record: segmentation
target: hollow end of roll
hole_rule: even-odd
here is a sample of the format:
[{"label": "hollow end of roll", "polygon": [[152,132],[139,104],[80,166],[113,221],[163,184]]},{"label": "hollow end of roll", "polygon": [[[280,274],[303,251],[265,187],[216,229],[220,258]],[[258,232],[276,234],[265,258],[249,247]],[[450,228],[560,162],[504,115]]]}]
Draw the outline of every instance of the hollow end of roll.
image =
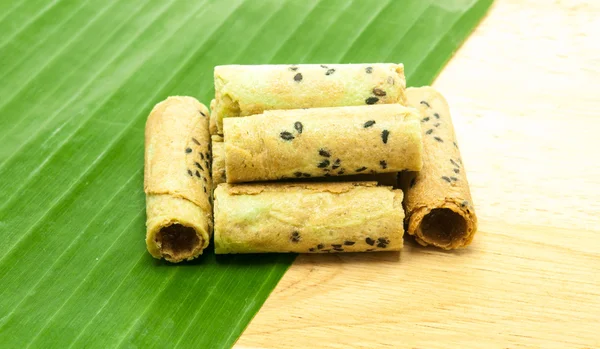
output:
[{"label": "hollow end of roll", "polygon": [[468,234],[468,225],[466,219],[460,214],[448,208],[435,208],[424,216],[419,226],[420,234],[423,240],[427,242],[441,247],[448,246],[454,246],[457,242],[466,238]]},{"label": "hollow end of roll", "polygon": [[165,259],[174,262],[180,261],[194,257],[200,253],[203,245],[202,240],[198,235],[194,228],[177,223],[171,225],[162,227],[156,235],[154,239],[160,253]]}]

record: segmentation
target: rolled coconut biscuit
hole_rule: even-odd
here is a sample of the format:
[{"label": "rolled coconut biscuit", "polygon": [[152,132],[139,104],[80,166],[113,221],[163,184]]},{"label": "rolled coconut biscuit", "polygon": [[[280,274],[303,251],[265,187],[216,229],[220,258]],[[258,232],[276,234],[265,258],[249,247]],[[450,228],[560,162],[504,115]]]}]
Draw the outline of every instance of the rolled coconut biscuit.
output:
[{"label": "rolled coconut biscuit", "polygon": [[[316,181],[331,182],[352,182],[375,181],[380,185],[397,187],[398,178],[397,180],[398,173],[394,172],[389,173],[373,174],[364,174],[336,177],[303,178],[291,179],[287,179],[284,181],[293,182],[312,182]],[[216,135],[212,135],[212,168],[213,190],[219,183],[226,183],[225,153],[224,148],[223,137]]]},{"label": "rolled coconut biscuit", "polygon": [[146,241],[148,250],[152,256],[174,262],[193,259],[202,253],[209,243],[212,224],[210,161],[210,136],[208,128],[209,111],[205,106],[192,97],[170,97],[155,106],[148,117],[145,130],[145,157],[144,188],[146,195],[147,226]]},{"label": "rolled coconut biscuit", "polygon": [[443,96],[431,86],[407,89],[408,103],[420,111],[423,134],[423,167],[421,171],[402,174],[400,181],[401,186],[405,191],[405,199],[404,203],[408,225],[407,232],[415,236],[417,241],[424,246],[429,244],[446,249],[462,248],[470,244],[477,229],[477,220],[465,171],[456,139],[448,105]]},{"label": "rolled coconut biscuit", "polygon": [[226,162],[226,175],[228,183],[276,180],[287,178],[305,178],[350,175],[355,174],[397,172],[403,170],[419,171],[422,164],[421,154],[422,150],[421,129],[416,110],[396,104],[385,105],[305,109],[293,110],[265,111],[263,114],[240,118],[227,118],[224,124],[225,133],[224,138]]},{"label": "rolled coconut biscuit", "polygon": [[213,113],[217,132],[223,135],[223,119],[230,117],[247,116],[261,113],[266,110],[368,105],[375,104],[405,103],[405,93],[406,83],[403,64],[377,63],[375,64],[334,64],[320,65],[316,64],[298,65],[228,65],[215,67],[214,72],[216,101]]},{"label": "rolled coconut biscuit", "polygon": [[215,191],[215,250],[216,254],[239,253],[286,252],[309,253],[384,251],[397,251],[403,247],[403,228],[402,191],[379,186],[374,182],[343,183],[296,183],[240,184],[236,185],[220,184]]}]

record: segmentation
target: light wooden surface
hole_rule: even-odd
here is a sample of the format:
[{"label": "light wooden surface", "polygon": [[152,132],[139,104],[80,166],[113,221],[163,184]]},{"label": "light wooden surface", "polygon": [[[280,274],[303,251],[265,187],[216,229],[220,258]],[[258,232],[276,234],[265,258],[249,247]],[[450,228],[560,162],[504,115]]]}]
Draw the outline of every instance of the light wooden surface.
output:
[{"label": "light wooden surface", "polygon": [[304,255],[299,257],[237,343],[238,348],[275,348],[290,347],[323,348],[374,347],[461,348],[600,348],[600,1],[498,0],[486,18],[434,83],[449,100],[480,223],[479,231],[471,248],[450,253],[419,247],[411,240],[400,254]]}]

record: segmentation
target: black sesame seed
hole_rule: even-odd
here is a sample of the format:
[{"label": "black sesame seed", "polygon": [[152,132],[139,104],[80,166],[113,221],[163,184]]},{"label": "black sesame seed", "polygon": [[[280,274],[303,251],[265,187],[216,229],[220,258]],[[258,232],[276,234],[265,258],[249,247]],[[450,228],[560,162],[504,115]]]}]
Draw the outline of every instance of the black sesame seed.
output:
[{"label": "black sesame seed", "polygon": [[381,167],[383,168],[381,169],[386,169],[387,167],[387,162],[384,160],[380,160],[380,162],[379,162]]},{"label": "black sesame seed", "polygon": [[436,123],[435,125],[434,123],[434,127],[439,127],[440,125],[440,123]]},{"label": "black sesame seed", "polygon": [[454,142],[453,143],[456,149],[457,148],[458,148],[457,144],[458,143]]},{"label": "black sesame seed", "polygon": [[384,144],[387,144],[388,138],[388,137],[390,133],[388,130],[383,130],[381,134],[382,140]]},{"label": "black sesame seed", "polygon": [[385,238],[378,238],[378,241],[382,243],[389,243],[389,239]]},{"label": "black sesame seed", "polygon": [[435,136],[437,137],[434,137],[435,140],[441,143],[443,143],[443,140],[439,137]]},{"label": "black sesame seed", "polygon": [[449,183],[451,182],[450,178],[446,176],[442,176],[441,178]]},{"label": "black sesame seed", "polygon": [[334,248],[340,248],[343,246],[340,244],[332,244],[330,245]]},{"label": "black sesame seed", "polygon": [[438,119],[440,119],[440,115],[438,113],[434,113],[434,116]]},{"label": "black sesame seed", "polygon": [[343,252],[344,250],[344,249],[340,247],[336,247],[332,249],[334,249],[334,251],[339,252]]},{"label": "black sesame seed", "polygon": [[449,178],[453,181],[457,181],[459,180],[455,177],[451,177]]},{"label": "black sesame seed", "polygon": [[324,74],[327,76],[332,75],[335,71],[335,69],[328,69],[326,73]]},{"label": "black sesame seed", "polygon": [[326,173],[325,172],[324,177],[330,177],[333,176],[329,173]]},{"label": "black sesame seed", "polygon": [[368,68],[367,66],[365,70],[367,74],[371,74],[373,70],[373,68],[369,66]]},{"label": "black sesame seed", "polygon": [[294,81],[299,82],[301,82],[303,78],[301,73],[297,73],[294,77]]},{"label": "black sesame seed", "polygon": [[457,174],[460,173],[460,170],[455,168],[455,169],[452,170]]},{"label": "black sesame seed", "polygon": [[416,183],[416,177],[413,177],[410,182],[410,188],[414,187],[414,186]]},{"label": "black sesame seed", "polygon": [[343,169],[341,169],[338,173],[338,175],[343,175],[345,173]]},{"label": "black sesame seed", "polygon": [[334,170],[340,167],[339,163],[338,165],[334,164],[333,166],[332,164],[332,169]]},{"label": "black sesame seed", "polygon": [[421,101],[420,104],[422,104],[430,108],[430,107],[429,103],[425,101]]},{"label": "black sesame seed", "polygon": [[320,155],[324,157],[330,157],[331,155],[328,151],[322,148],[319,151],[319,155]]},{"label": "black sesame seed", "polygon": [[203,171],[204,170],[202,166],[197,162],[194,163],[196,167],[197,167],[201,170]]},{"label": "black sesame seed", "polygon": [[186,148],[185,151],[187,153],[191,153],[192,151],[192,149],[190,148]]},{"label": "black sesame seed", "polygon": [[355,242],[353,241],[344,241],[344,245],[349,246],[351,246],[355,244]]},{"label": "black sesame seed", "polygon": [[430,117],[426,117],[422,119],[422,122],[426,122],[430,120]]},{"label": "black sesame seed", "polygon": [[317,167],[320,168],[326,168],[330,164],[329,160],[326,159],[319,163]]},{"label": "black sesame seed", "polygon": [[299,134],[301,134],[303,130],[303,124],[300,122],[298,121],[294,123],[294,127]]},{"label": "black sesame seed", "polygon": [[309,252],[313,252],[316,250],[313,248],[309,248]]},{"label": "black sesame seed", "polygon": [[203,153],[199,153],[202,160],[204,160],[204,154]]},{"label": "black sesame seed", "polygon": [[426,131],[426,135],[427,133],[428,135],[432,133],[433,131],[433,129],[430,129]]},{"label": "black sesame seed", "polygon": [[463,201],[461,204],[462,207],[468,206],[469,202],[468,204],[468,201]]},{"label": "black sesame seed", "polygon": [[206,183],[207,181],[206,177],[203,177],[204,182]]},{"label": "black sesame seed", "polygon": [[321,65],[319,66],[325,69],[329,68],[325,65]]},{"label": "black sesame seed", "polygon": [[366,99],[365,102],[368,105],[372,105],[378,102],[379,100],[379,98],[375,97],[370,97]]},{"label": "black sesame seed", "polygon": [[292,66],[293,67],[289,67],[289,70],[293,71],[297,71],[298,67]]},{"label": "black sesame seed", "polygon": [[325,246],[322,244],[318,244],[317,246],[317,250],[318,248],[319,250],[323,248]]},{"label": "black sesame seed", "polygon": [[339,165],[341,161],[338,157],[334,162],[334,164],[338,164]]},{"label": "black sesame seed", "polygon": [[452,159],[450,159],[450,161],[454,166],[459,167],[461,166]]},{"label": "black sesame seed", "polygon": [[195,173],[196,177],[201,178],[201,176],[198,170],[196,170]]},{"label": "black sesame seed", "polygon": [[285,140],[293,140],[295,137],[289,132],[285,131],[280,133],[280,137]]},{"label": "black sesame seed", "polygon": [[193,172],[189,169],[187,169],[187,172],[189,176],[193,176]]},{"label": "black sesame seed", "polygon": [[365,242],[369,245],[373,246],[375,243],[375,241],[369,237],[368,236],[365,240]]},{"label": "black sesame seed", "polygon": [[383,243],[381,243],[381,242],[377,244],[377,247],[382,248],[386,248],[387,246],[387,244]]},{"label": "black sesame seed", "polygon": [[367,169],[367,167],[363,167],[356,169],[355,172],[361,172]]},{"label": "black sesame seed", "polygon": [[302,172],[294,172],[294,176],[297,177],[301,177],[302,176]]},{"label": "black sesame seed", "polygon": [[203,116],[206,117],[206,114],[201,111],[198,112]]},{"label": "black sesame seed", "polygon": [[207,161],[209,160],[205,160],[205,164],[207,168],[210,168],[211,167],[209,162]]},{"label": "black sesame seed", "polygon": [[366,122],[365,121],[364,128],[367,128],[373,126],[376,122],[373,120],[370,120]]},{"label": "black sesame seed", "polygon": [[386,92],[383,90],[378,88],[374,88],[372,91],[375,96],[386,96]]},{"label": "black sesame seed", "polygon": [[207,193],[207,190],[205,186],[203,188],[204,193]]},{"label": "black sesame seed", "polygon": [[303,173],[302,176],[308,178],[312,176],[308,173]]},{"label": "black sesame seed", "polygon": [[377,172],[374,170],[373,170],[368,171],[372,174],[376,174]]},{"label": "black sesame seed", "polygon": [[290,237],[290,241],[294,243],[296,243],[300,242],[301,238],[301,237],[298,231],[293,231]]},{"label": "black sesame seed", "polygon": [[194,138],[192,138],[192,140],[196,145],[200,145],[199,141]]}]

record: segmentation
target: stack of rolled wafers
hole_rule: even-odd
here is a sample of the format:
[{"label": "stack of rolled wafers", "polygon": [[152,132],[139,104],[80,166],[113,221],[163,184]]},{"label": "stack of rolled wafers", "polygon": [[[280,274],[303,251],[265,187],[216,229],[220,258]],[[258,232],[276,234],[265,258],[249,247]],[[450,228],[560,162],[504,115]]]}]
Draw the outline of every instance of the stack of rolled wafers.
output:
[{"label": "stack of rolled wafers", "polygon": [[447,103],[439,93],[430,87],[406,88],[403,64],[372,64],[306,65],[232,65],[214,67],[215,98],[210,105],[210,114],[205,106],[192,97],[170,97],[153,108],[146,125],[145,188],[147,199],[147,247],[152,256],[175,262],[196,258],[207,247],[214,231],[214,249],[217,254],[279,252],[316,253],[381,251],[396,251],[402,249],[404,229],[422,245],[432,245],[447,249],[465,247],[470,243],[476,230],[476,218]]}]

